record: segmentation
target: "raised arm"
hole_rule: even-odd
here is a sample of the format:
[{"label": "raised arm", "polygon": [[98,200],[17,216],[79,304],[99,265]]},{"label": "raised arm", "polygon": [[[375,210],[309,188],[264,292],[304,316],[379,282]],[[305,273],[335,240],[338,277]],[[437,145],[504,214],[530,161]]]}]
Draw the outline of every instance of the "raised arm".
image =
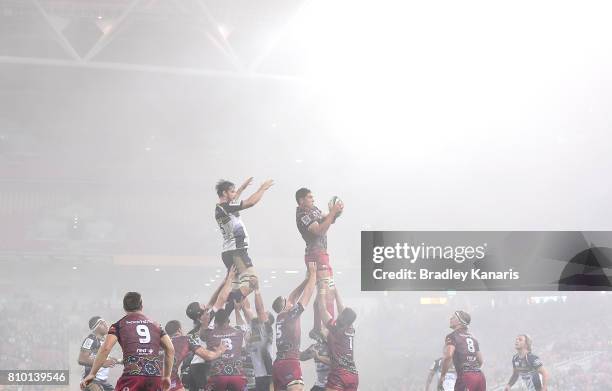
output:
[{"label": "raised arm", "polygon": [[254,292],[255,300],[255,309],[256,311],[257,317],[261,323],[265,323],[267,320],[267,313],[266,313],[264,304],[262,296],[258,286],[257,286]]},{"label": "raised arm", "polygon": [[216,301],[215,300],[214,309],[216,310],[221,309],[226,302],[230,292],[233,279],[234,279],[236,271],[235,266],[232,266],[229,271],[227,275],[223,285],[221,288]]},{"label": "raised arm", "polygon": [[289,306],[295,304],[302,294],[309,280],[309,273],[304,280],[290,293],[287,299],[288,303]]},{"label": "raised arm", "polygon": [[344,308],[343,302],[340,296],[338,287],[336,286],[334,290],[335,299],[337,308],[338,314],[342,313],[345,307]]},{"label": "raised arm", "polygon": [[244,315],[247,324],[250,324],[254,317],[253,311],[251,310],[250,303],[248,299],[249,298],[245,298],[242,303],[242,311]]},{"label": "raised arm", "polygon": [[[208,303],[208,307],[210,307],[214,306],[216,302],[221,291],[225,285],[226,281],[225,278],[217,288],[211,297]],[[227,280],[227,275],[226,278]]]},{"label": "raised arm", "polygon": [[303,308],[306,308],[311,298],[315,288],[316,278],[316,264],[313,262],[308,262],[308,277],[306,285],[302,294],[298,302],[302,305]]},{"label": "raised arm", "polygon": [[332,319],[333,319],[331,315],[328,311],[326,306],[328,290],[328,286],[324,283],[320,285],[316,302],[317,306],[317,310],[319,314],[321,320],[324,326],[328,327],[327,326]]},{"label": "raised arm", "polygon": [[273,180],[269,179],[262,184],[259,189],[245,200],[242,201],[242,209],[246,209],[251,207],[253,206],[260,201],[262,197],[266,190],[268,190],[273,184]]},{"label": "raised arm", "polygon": [[330,212],[324,219],[321,223],[315,222],[308,226],[308,230],[312,233],[319,236],[324,235],[328,230],[331,225],[335,220],[337,214],[341,212],[343,208],[343,205],[340,201],[332,206]]},{"label": "raised arm", "polygon": [[243,191],[252,183],[253,179],[253,177],[250,177],[245,180],[245,181],[236,191],[236,199],[239,199],[240,196]]}]

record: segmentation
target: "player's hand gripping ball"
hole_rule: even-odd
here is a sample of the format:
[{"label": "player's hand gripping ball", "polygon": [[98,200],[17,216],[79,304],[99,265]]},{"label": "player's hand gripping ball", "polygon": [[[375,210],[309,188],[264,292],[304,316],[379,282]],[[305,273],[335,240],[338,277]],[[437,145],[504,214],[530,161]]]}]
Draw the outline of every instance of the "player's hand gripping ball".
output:
[{"label": "player's hand gripping ball", "polygon": [[[343,201],[337,196],[333,196],[328,203],[328,207],[330,211],[331,211],[334,206],[334,205],[338,204],[343,205]],[[336,219],[342,214],[342,210],[340,210],[335,216],[333,221],[335,222]]]}]

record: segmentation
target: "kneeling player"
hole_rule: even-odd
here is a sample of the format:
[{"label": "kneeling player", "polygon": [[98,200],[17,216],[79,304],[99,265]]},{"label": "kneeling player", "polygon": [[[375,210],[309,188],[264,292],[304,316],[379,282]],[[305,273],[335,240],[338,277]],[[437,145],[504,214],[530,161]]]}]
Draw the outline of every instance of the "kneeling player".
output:
[{"label": "kneeling player", "polygon": [[468,326],[471,322],[471,318],[469,314],[463,311],[456,311],[450,319],[450,326],[454,331],[450,334],[446,336],[445,341],[444,355],[442,363],[442,367],[438,384],[438,390],[444,390],[443,382],[451,364],[451,359],[454,364],[457,375],[454,391],[486,391],[486,379],[480,369],[483,362],[482,354],[479,349],[479,345],[476,339],[468,330]]},{"label": "kneeling player", "polygon": [[325,327],[323,331],[327,336],[327,342],[331,359],[331,369],[327,379],[326,391],[356,391],[358,387],[359,379],[358,373],[354,359],[354,340],[355,332],[353,325],[356,318],[356,313],[350,308],[345,308],[342,303],[337,288],[334,290],[336,303],[339,315],[335,321],[327,310],[324,304],[326,301],[325,295],[329,294],[326,284],[320,284],[317,303],[321,318]]},{"label": "kneeling player", "polygon": [[504,391],[509,391],[520,376],[522,380],[527,391],[547,391],[547,387],[549,379],[548,373],[538,356],[531,352],[532,346],[532,339],[527,335],[523,334],[516,337],[515,343],[515,347],[517,354],[513,356],[512,362],[513,366],[513,373],[506,386]]},{"label": "kneeling player", "polygon": [[237,190],[231,181],[222,180],[217,183],[216,190],[219,200],[215,208],[215,218],[223,236],[223,244],[222,259],[228,270],[232,265],[236,266],[238,277],[235,290],[230,298],[230,307],[234,300],[240,301],[252,292],[257,281],[257,277],[251,260],[247,252],[249,245],[249,240],[246,228],[240,217],[239,211],[252,207],[259,202],[263,195],[273,184],[272,180],[265,181],[255,193],[243,201],[238,200],[242,192],[251,182],[253,178],[248,178]]},{"label": "kneeling player", "polygon": [[273,364],[273,379],[275,391],[283,390],[294,391],[304,391],[304,385],[299,358],[300,354],[300,342],[301,336],[300,317],[311,298],[315,286],[316,278],[316,271],[314,263],[308,265],[308,277],[286,298],[281,296],[276,298],[273,303],[272,307],[278,314],[276,321],[276,335],[277,357]]}]

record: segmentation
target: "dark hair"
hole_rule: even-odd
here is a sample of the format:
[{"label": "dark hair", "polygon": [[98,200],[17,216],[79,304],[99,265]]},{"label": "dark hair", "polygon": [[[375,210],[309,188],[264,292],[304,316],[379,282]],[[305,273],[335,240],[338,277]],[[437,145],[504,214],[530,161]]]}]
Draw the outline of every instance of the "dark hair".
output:
[{"label": "dark hair", "polygon": [[354,310],[348,307],[346,307],[339,315],[337,319],[336,323],[340,328],[344,328],[352,325],[355,320],[357,315],[356,314]]},{"label": "dark hair", "polygon": [[89,325],[89,329],[92,330],[96,324],[101,318],[100,316],[92,316],[94,317],[90,318],[88,323]]},{"label": "dark hair", "polygon": [[467,312],[460,310],[458,311],[456,311],[455,314],[460,322],[461,323],[466,326],[470,324],[471,322],[471,317]]},{"label": "dark hair", "polygon": [[275,321],[275,318],[273,314],[269,312],[267,313],[268,317],[267,322],[264,322],[270,324],[268,325],[273,325]]},{"label": "dark hair", "polygon": [[222,308],[222,309],[217,310],[215,314],[214,323],[218,325],[222,325],[228,322],[229,322],[229,318],[230,312]]},{"label": "dark hair", "polygon": [[236,186],[232,182],[222,179],[217,182],[216,187],[216,191],[218,196],[221,197],[226,190],[227,192],[230,188]]},{"label": "dark hair", "polygon": [[142,310],[142,300],[141,295],[137,292],[127,292],[123,299],[123,307],[126,312],[133,312],[137,311]]},{"label": "dark hair", "polygon": [[190,319],[195,321],[199,319],[203,312],[200,306],[200,302],[191,302],[186,309],[186,316]]},{"label": "dark hair", "polygon": [[299,205],[299,200],[306,197],[312,191],[307,188],[303,187],[296,191],[295,196],[296,201]]},{"label": "dark hair", "polygon": [[280,296],[274,300],[274,301],[272,305],[273,310],[278,314],[279,313],[283,310],[285,305],[286,305],[286,300],[284,297]]},{"label": "dark hair", "polygon": [[181,323],[177,320],[172,320],[168,322],[167,322],[165,326],[165,330],[166,332],[170,337],[176,334],[181,327]]}]

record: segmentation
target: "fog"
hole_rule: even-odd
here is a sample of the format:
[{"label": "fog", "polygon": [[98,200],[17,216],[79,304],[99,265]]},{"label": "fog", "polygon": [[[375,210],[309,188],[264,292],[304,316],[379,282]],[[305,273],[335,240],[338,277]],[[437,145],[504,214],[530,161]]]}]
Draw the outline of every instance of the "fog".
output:
[{"label": "fog", "polygon": [[[333,195],[342,197],[346,210],[329,232],[329,251],[340,291],[358,312],[357,361],[362,389],[422,389],[430,364],[439,356],[451,313],[460,307],[473,313],[473,331],[482,344],[490,387],[509,378],[514,336],[524,332],[532,334],[545,363],[559,377],[569,368],[555,367],[570,359],[569,367],[591,368],[610,355],[611,338],[606,311],[612,298],[609,294],[565,292],[552,303],[529,304],[531,296],[549,296],[553,293],[362,293],[358,284],[360,230],[609,230],[612,162],[610,122],[612,47],[607,4],[598,1],[566,2],[403,2],[264,0],[256,2],[238,1],[0,0],[0,277],[2,338],[13,342],[0,345],[0,368],[71,368],[73,390],[81,373],[75,358],[92,314],[114,321],[121,317],[121,298],[128,289],[142,292],[147,314],[161,322],[175,318],[187,323],[184,311],[190,300],[206,301],[224,273],[220,257],[221,237],[214,219],[215,183],[222,178],[240,183],[250,176],[256,177],[246,196],[268,177],[276,182],[258,205],[242,214],[252,240],[249,251],[262,280],[265,302],[290,291],[304,275],[303,242],[294,226],[295,190],[306,185],[322,210]],[[304,314],[302,348],[307,347],[311,308]],[[444,297],[446,304],[421,306],[420,297]],[[311,385],[315,369],[304,364],[306,384]],[[554,384],[553,390],[571,390],[569,383]]]}]

